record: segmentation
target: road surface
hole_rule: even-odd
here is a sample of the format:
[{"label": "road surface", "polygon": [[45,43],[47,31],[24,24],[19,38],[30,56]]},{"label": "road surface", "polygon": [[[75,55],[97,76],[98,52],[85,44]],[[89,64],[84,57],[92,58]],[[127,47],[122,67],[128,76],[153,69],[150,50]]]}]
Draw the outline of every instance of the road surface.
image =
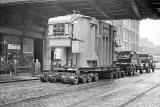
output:
[{"label": "road surface", "polygon": [[156,70],[155,72],[141,74],[137,73],[135,76],[116,79],[110,80],[108,79],[90,83],[75,85],[66,84],[58,83],[43,83],[38,80],[33,81],[29,81],[17,82],[0,84],[0,107],[55,107],[160,107],[160,70]]}]

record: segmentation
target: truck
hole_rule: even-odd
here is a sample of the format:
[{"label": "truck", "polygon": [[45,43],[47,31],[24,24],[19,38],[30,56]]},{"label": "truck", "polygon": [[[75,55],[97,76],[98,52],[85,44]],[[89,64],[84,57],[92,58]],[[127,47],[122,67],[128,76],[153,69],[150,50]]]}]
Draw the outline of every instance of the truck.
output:
[{"label": "truck", "polygon": [[121,52],[117,52],[117,62],[116,60],[115,65],[120,67],[122,71],[125,71],[125,75],[126,75],[130,76],[135,74],[136,71],[137,73],[138,69],[141,75],[142,73],[142,69],[143,71],[142,66],[140,59],[139,53],[138,53],[134,51],[119,51]]},{"label": "truck", "polygon": [[48,54],[48,58],[46,62],[51,62],[52,69],[48,70],[40,76],[40,80],[44,82],[48,81],[52,82],[56,82],[60,81],[64,83],[78,84],[80,82],[84,83],[93,81],[97,81],[98,79],[105,78],[113,78],[124,77],[124,72],[120,70],[121,69],[113,64],[113,60],[114,56],[113,55],[115,51],[115,44],[116,28],[113,26],[100,20],[96,19],[92,17],[74,13],[69,15],[63,16],[53,17],[55,18],[49,18],[48,23],[48,35],[47,39],[49,48],[49,50],[45,52]]},{"label": "truck", "polygon": [[151,69],[153,73],[155,69],[154,58],[153,60],[153,55],[147,54],[140,54],[141,62],[143,65],[143,70],[147,71],[146,72],[146,73],[150,73]]}]

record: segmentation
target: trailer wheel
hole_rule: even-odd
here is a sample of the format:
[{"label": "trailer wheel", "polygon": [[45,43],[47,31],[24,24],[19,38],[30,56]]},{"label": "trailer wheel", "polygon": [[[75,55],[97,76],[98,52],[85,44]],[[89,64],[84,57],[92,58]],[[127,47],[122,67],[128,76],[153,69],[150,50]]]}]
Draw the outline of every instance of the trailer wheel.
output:
[{"label": "trailer wheel", "polygon": [[86,83],[87,81],[87,76],[84,74],[79,77],[79,81],[82,83]]},{"label": "trailer wheel", "polygon": [[114,79],[117,79],[118,77],[118,73],[116,71],[114,74]]},{"label": "trailer wheel", "polygon": [[113,79],[114,75],[115,74],[111,73],[110,72],[109,79]]},{"label": "trailer wheel", "polygon": [[93,77],[93,81],[95,81],[95,82],[99,80],[99,76],[98,73],[95,73]]},{"label": "trailer wheel", "polygon": [[44,80],[44,75],[41,75],[40,77],[40,81],[42,82],[46,82]]},{"label": "trailer wheel", "polygon": [[44,74],[40,76],[40,80],[43,82],[48,82],[48,75],[46,74]]},{"label": "trailer wheel", "polygon": [[73,80],[72,79],[71,84],[76,85],[77,85],[79,80],[78,77],[79,76],[75,76]]},{"label": "trailer wheel", "polygon": [[52,75],[50,75],[48,81],[52,83],[55,83],[56,81],[56,77],[55,77]]},{"label": "trailer wheel", "polygon": [[86,80],[87,83],[90,83],[92,81],[92,77],[89,75],[87,75]]}]

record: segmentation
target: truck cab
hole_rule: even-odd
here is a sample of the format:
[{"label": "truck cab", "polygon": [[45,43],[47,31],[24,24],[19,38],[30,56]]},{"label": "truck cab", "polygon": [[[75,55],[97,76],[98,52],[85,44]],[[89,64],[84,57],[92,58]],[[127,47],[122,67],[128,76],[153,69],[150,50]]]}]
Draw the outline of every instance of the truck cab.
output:
[{"label": "truck cab", "polygon": [[117,53],[117,60],[116,65],[119,66],[120,66],[121,70],[125,71],[126,75],[130,76],[133,75],[134,75],[134,73],[138,70],[140,70],[140,74],[142,71],[141,62],[139,56],[139,54],[137,52],[133,51],[121,51]]},{"label": "truck cab", "polygon": [[141,63],[143,64],[143,70],[147,71],[146,72],[146,73],[150,73],[150,69],[151,71],[151,68],[154,73],[155,66],[154,65],[153,56],[148,54],[140,54]]}]

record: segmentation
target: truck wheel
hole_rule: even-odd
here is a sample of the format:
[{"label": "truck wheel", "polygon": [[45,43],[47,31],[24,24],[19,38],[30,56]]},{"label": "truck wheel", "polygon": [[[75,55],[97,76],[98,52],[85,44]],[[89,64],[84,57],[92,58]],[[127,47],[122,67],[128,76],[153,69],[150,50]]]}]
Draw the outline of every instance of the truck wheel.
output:
[{"label": "truck wheel", "polygon": [[132,75],[135,75],[135,72],[134,69]]},{"label": "truck wheel", "polygon": [[141,68],[140,70],[140,74],[143,74],[143,70]]},{"label": "truck wheel", "polygon": [[132,68],[131,64],[128,68],[127,66],[127,72],[128,76],[131,76],[132,74]]},{"label": "truck wheel", "polygon": [[129,71],[128,74],[128,76],[131,76],[131,71]]},{"label": "truck wheel", "polygon": [[117,79],[118,77],[118,73],[115,72],[114,75],[114,79]]},{"label": "truck wheel", "polygon": [[118,74],[119,76],[117,77],[121,78],[121,71],[119,71]]},{"label": "truck wheel", "polygon": [[149,74],[151,72],[151,68],[149,68]]},{"label": "truck wheel", "polygon": [[152,72],[154,72],[154,70],[156,69],[152,68]]},{"label": "truck wheel", "polygon": [[146,71],[146,73],[149,73],[150,72],[150,68],[147,68]]},{"label": "truck wheel", "polygon": [[123,72],[121,72],[121,77],[124,78],[125,77],[125,73]]},{"label": "truck wheel", "polygon": [[96,72],[93,77],[93,81],[95,81],[95,82],[99,80],[99,76]]}]

